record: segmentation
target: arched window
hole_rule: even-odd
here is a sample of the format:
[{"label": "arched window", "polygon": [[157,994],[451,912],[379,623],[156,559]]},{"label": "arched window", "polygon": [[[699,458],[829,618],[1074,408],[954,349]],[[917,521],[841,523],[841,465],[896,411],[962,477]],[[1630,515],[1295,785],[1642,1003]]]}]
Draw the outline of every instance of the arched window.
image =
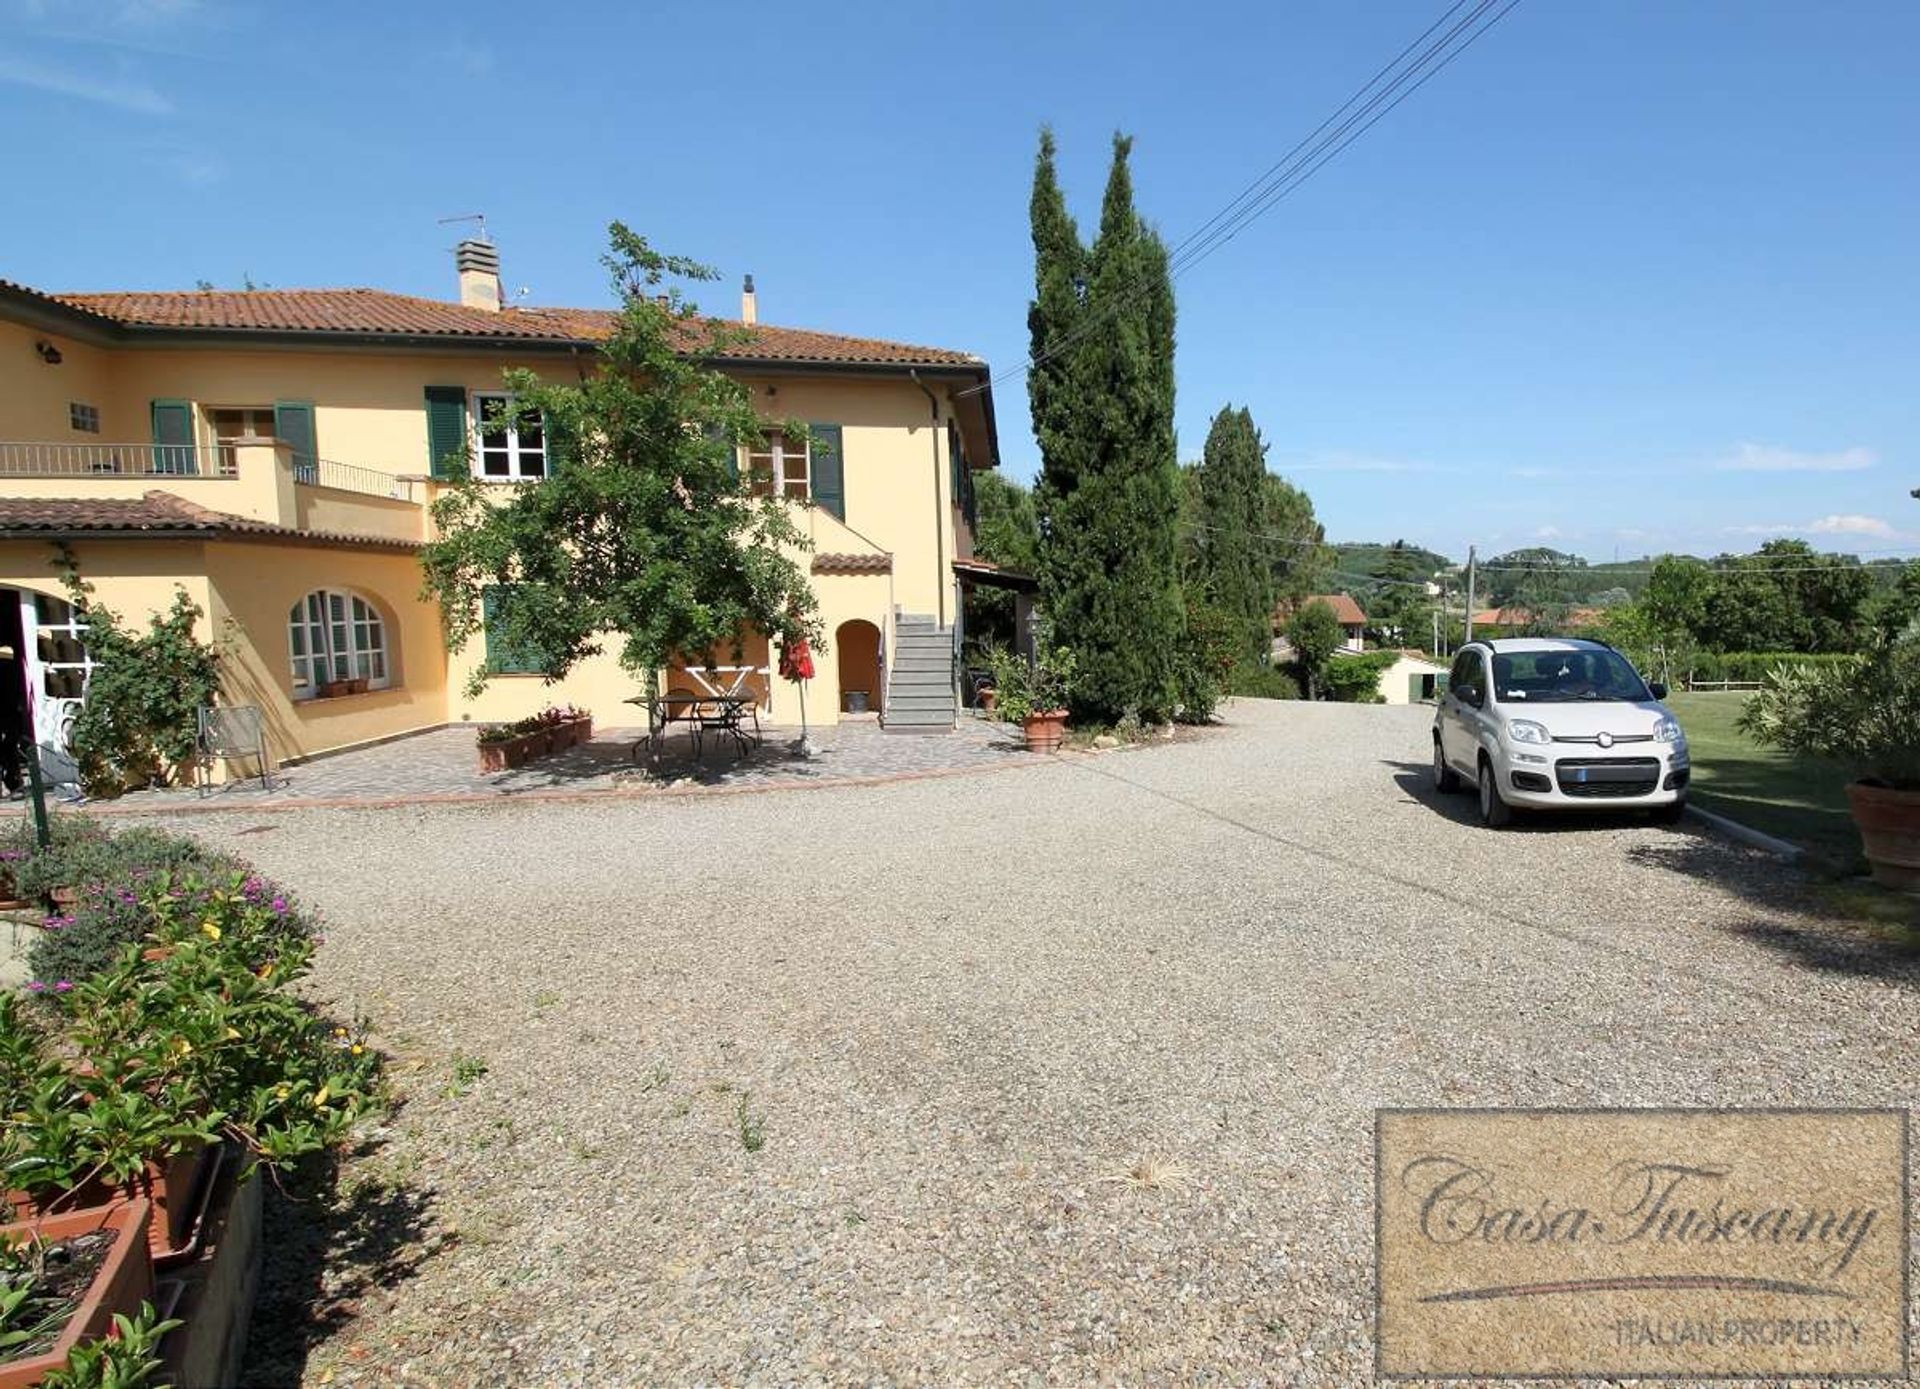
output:
[{"label": "arched window", "polygon": [[323,589],[308,594],[290,610],[289,633],[294,698],[314,698],[327,683],[364,678],[369,689],[387,688],[391,681],[391,668],[384,623],[377,609],[368,601],[349,592]]}]

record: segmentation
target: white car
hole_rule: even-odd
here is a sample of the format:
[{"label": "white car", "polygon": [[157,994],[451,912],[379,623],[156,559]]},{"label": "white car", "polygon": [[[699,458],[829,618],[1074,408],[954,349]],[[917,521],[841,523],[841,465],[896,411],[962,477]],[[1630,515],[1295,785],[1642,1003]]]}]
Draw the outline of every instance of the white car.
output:
[{"label": "white car", "polygon": [[1477,789],[1481,820],[1492,828],[1508,825],[1516,808],[1556,810],[1583,808],[1649,809],[1666,822],[1679,819],[1685,808],[1690,768],[1688,745],[1679,723],[1664,706],[1665,687],[1645,682],[1625,657],[1606,643],[1586,639],[1517,639],[1472,640],[1458,652],[1433,725],[1433,775],[1437,790],[1451,792],[1470,782]]}]

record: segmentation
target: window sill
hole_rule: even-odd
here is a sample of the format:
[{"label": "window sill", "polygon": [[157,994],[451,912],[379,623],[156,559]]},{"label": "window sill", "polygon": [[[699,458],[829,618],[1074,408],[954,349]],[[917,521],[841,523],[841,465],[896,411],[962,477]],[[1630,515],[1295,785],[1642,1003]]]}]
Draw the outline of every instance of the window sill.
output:
[{"label": "window sill", "polygon": [[294,695],[291,701],[296,707],[325,704],[331,704],[395,692],[403,687],[389,685],[360,691],[342,692],[334,694],[317,693],[309,695]]}]

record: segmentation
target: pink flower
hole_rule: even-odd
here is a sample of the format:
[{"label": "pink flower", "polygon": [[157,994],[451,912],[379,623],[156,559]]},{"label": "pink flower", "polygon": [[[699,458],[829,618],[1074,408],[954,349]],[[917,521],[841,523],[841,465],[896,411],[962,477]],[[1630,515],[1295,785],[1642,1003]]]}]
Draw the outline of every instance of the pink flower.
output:
[{"label": "pink flower", "polygon": [[53,986],[54,992],[61,993],[71,992],[75,986],[71,980],[63,979],[55,982]]}]

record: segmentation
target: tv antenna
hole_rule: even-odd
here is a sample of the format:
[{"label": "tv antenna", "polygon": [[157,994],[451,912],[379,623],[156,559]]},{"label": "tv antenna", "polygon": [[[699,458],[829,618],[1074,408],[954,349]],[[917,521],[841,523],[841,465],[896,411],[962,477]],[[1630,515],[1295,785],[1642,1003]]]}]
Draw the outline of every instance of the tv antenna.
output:
[{"label": "tv antenna", "polygon": [[437,219],[438,225],[447,225],[468,222],[476,224],[477,237],[481,240],[491,242],[486,226],[484,213],[476,213],[450,216]]}]

